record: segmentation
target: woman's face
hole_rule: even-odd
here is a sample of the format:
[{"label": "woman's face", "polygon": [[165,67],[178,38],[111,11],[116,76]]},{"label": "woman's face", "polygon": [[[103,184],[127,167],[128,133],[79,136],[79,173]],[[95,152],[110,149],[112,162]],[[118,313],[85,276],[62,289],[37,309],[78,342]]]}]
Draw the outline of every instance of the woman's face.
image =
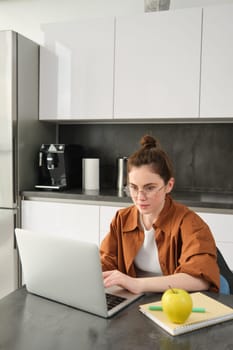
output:
[{"label": "woman's face", "polygon": [[162,210],[164,203],[166,194],[172,190],[174,184],[174,180],[175,179],[171,178],[166,185],[160,175],[154,173],[149,165],[145,165],[138,167],[132,167],[128,175],[128,185],[132,199],[134,203],[137,207],[141,214],[156,214]]}]

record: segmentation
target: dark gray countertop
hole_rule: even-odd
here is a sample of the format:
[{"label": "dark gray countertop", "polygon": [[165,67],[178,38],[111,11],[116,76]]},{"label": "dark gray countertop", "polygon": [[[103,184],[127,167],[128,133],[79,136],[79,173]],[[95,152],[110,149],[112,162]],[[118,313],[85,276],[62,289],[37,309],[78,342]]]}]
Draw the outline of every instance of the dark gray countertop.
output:
[{"label": "dark gray countertop", "polygon": [[[232,335],[233,321],[229,321],[175,337],[169,335],[141,313],[138,311],[138,305],[158,300],[161,298],[161,294],[151,294],[143,297],[123,310],[112,318],[107,320],[81,311],[28,293],[22,288],[12,293],[0,300],[0,349],[9,350],[25,350],[29,349],[38,350],[120,350],[170,350],[198,350],[203,349],[220,350],[233,349],[233,339]],[[228,305],[233,307],[233,297],[211,293],[211,296]]]},{"label": "dark gray countertop", "polygon": [[[114,203],[131,204],[132,202],[130,198],[125,195],[123,191],[111,190],[89,191],[84,191],[77,189],[78,190],[57,191],[39,190],[23,191],[21,194],[22,198],[30,199],[31,198],[46,198],[62,200],[77,200],[90,201],[105,202]],[[172,192],[173,199],[186,205],[190,207],[206,208],[229,209],[233,209],[233,193],[220,193],[198,192],[190,192]]]}]

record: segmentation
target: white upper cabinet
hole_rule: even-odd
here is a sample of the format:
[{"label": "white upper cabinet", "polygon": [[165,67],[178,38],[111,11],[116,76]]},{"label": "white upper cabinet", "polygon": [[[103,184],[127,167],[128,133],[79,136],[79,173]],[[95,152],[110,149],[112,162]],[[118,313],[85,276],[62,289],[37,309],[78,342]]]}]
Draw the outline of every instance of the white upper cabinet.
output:
[{"label": "white upper cabinet", "polygon": [[202,9],[197,8],[149,13],[128,18],[116,18],[115,74],[115,85],[114,118],[146,118],[199,117],[199,90],[200,72],[201,38]]},{"label": "white upper cabinet", "polygon": [[233,33],[233,5],[226,5],[221,7],[217,6],[208,7],[204,9],[203,20],[203,38],[201,84],[201,92],[200,115],[202,117],[233,117]]},{"label": "white upper cabinet", "polygon": [[40,107],[39,114],[41,120],[92,120],[174,118],[193,118],[206,117],[233,118],[233,5],[222,5],[203,8],[193,8],[145,13],[128,17],[85,19],[72,22],[55,23],[44,25],[45,44],[40,49]]},{"label": "white upper cabinet", "polygon": [[39,114],[41,120],[57,120],[104,119],[113,117],[113,73],[114,51],[114,19],[110,18],[102,19],[88,19],[72,22],[56,23],[45,25],[43,27],[45,38],[45,45],[40,48],[40,109]]}]

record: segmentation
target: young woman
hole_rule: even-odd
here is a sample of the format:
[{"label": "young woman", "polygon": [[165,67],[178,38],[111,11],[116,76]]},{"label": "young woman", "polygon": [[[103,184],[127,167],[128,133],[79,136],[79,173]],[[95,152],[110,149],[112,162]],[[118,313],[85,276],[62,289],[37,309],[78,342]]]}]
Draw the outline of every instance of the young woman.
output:
[{"label": "young woman", "polygon": [[215,242],[208,226],[197,214],[183,205],[173,201],[170,194],[174,185],[174,180],[171,162],[166,153],[161,149],[159,144],[153,137],[146,135],[141,140],[141,148],[128,159],[128,183],[127,190],[135,205],[119,210],[110,224],[110,231],[101,244],[100,250],[104,282],[105,287],[110,287],[114,285],[118,285],[134,293],[147,292],[162,292],[169,288],[180,288],[190,291],[198,291],[209,290],[218,292],[220,281],[219,269],[217,263]]}]

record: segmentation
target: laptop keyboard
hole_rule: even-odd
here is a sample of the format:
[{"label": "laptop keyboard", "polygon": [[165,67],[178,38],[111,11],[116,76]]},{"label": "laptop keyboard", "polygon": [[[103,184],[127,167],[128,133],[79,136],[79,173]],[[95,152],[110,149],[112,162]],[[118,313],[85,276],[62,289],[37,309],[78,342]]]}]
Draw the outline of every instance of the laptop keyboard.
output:
[{"label": "laptop keyboard", "polygon": [[106,293],[105,296],[106,294],[107,305],[107,309],[110,310],[114,307],[118,305],[124,301],[126,300],[126,298],[117,296],[112,294]]}]

